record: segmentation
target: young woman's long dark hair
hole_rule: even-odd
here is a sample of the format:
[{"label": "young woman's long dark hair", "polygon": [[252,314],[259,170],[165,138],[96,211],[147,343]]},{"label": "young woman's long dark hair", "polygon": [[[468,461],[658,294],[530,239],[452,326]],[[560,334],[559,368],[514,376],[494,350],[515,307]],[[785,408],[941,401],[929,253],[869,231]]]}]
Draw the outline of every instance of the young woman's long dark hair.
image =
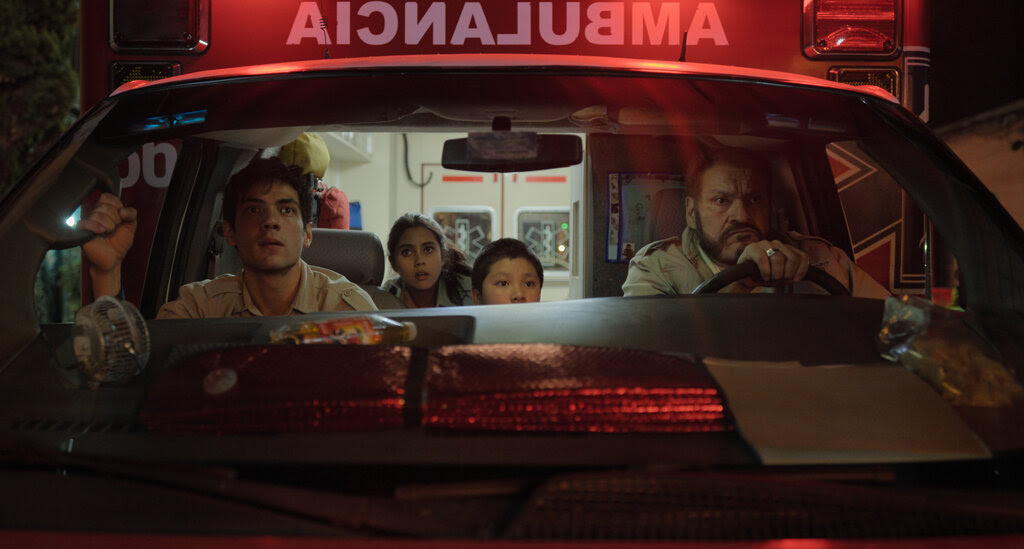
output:
[{"label": "young woman's long dark hair", "polygon": [[406,230],[416,227],[423,227],[431,231],[435,236],[441,249],[443,260],[439,283],[444,283],[449,299],[456,305],[463,305],[462,286],[459,281],[460,276],[472,276],[472,268],[466,255],[445,237],[443,229],[439,223],[424,214],[416,213],[406,213],[395,221],[389,233],[387,245],[389,262],[395,269],[395,255],[398,242]]}]

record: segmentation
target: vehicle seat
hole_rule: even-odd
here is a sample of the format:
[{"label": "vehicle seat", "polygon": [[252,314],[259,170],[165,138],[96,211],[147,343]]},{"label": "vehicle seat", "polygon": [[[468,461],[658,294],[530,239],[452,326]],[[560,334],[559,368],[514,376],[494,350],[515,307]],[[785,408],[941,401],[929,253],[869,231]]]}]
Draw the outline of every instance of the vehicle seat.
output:
[{"label": "vehicle seat", "polygon": [[[385,272],[385,256],[382,243],[376,234],[368,231],[324,228],[312,228],[313,239],[310,247],[303,250],[301,258],[311,265],[327,268],[345,276],[350,281],[357,284],[369,294],[380,309],[404,308],[403,304],[393,295],[379,289]],[[238,273],[242,266],[235,247],[225,245],[223,251],[218,259],[215,276],[227,273]]]},{"label": "vehicle seat", "polygon": [[382,243],[376,234],[370,231],[323,228],[312,228],[313,237],[311,246],[303,251],[302,258],[309,264],[330,269],[341,274],[364,289],[380,309],[404,308],[403,304],[393,295],[380,289],[385,271],[385,256]]},{"label": "vehicle seat", "polygon": [[651,202],[651,233],[652,241],[673,237],[680,237],[686,226],[686,219],[685,204],[686,190],[682,188],[668,188],[657,191]]},{"label": "vehicle seat", "polygon": [[342,229],[312,228],[313,239],[310,247],[303,250],[302,257],[309,264],[326,268],[338,272],[356,284],[378,286],[382,283],[385,270],[383,246],[378,236],[374,232]]}]

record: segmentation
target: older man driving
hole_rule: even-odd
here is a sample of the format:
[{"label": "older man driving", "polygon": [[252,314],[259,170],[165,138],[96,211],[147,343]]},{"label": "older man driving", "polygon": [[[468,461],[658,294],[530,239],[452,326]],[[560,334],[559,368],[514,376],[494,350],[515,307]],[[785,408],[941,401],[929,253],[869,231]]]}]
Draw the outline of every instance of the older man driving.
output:
[{"label": "older man driving", "polygon": [[802,235],[793,231],[783,234],[772,232],[770,226],[770,193],[771,171],[769,164],[756,155],[731,149],[721,149],[709,155],[691,172],[685,201],[686,227],[681,236],[652,242],[639,250],[630,262],[627,278],[622,287],[625,296],[690,293],[703,282],[728,267],[749,261],[756,264],[761,280],[749,277],[724,287],[725,292],[748,292],[763,285],[794,284],[794,292],[821,293],[821,289],[803,280],[810,265],[823,270],[845,286],[851,295],[858,297],[885,298],[890,293],[855,264],[844,252],[823,239]]}]

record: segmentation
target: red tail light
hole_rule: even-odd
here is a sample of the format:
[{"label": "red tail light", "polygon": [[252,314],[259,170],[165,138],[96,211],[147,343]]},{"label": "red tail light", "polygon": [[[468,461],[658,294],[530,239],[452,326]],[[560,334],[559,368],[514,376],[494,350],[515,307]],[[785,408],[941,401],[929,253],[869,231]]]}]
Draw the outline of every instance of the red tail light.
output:
[{"label": "red tail light", "polygon": [[898,53],[900,46],[900,0],[811,0],[804,3],[804,51],[809,57],[862,56],[890,57]]},{"label": "red tail light", "polygon": [[110,0],[110,46],[116,51],[122,53],[157,53],[200,54],[206,51],[210,44],[210,0],[163,0],[159,2],[138,2],[130,0]]},{"label": "red tail light", "polygon": [[440,348],[431,353],[425,383],[424,426],[436,428],[471,430],[548,432],[707,432],[732,430],[722,399],[708,374],[690,361],[656,354],[624,350],[537,344],[533,345],[484,345]]}]

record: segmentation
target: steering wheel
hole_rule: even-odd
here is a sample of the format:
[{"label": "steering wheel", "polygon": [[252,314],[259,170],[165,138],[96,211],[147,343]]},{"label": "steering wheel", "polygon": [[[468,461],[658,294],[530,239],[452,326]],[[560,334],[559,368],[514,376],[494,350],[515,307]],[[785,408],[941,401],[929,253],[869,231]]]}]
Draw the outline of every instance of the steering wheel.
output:
[{"label": "steering wheel", "polygon": [[[756,280],[760,280],[760,272],[755,262],[747,261],[742,263],[726,268],[700,284],[691,292],[692,294],[715,293],[732,283],[750,277]],[[845,286],[824,270],[810,265],[803,280],[811,282],[827,291],[830,295],[843,296],[850,296],[849,290]]]}]

